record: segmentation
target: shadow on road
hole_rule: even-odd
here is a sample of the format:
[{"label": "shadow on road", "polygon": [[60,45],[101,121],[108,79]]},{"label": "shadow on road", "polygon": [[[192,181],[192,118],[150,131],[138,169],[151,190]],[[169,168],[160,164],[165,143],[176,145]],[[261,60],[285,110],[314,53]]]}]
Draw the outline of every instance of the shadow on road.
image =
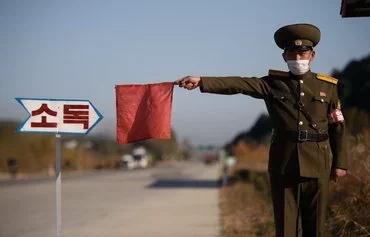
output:
[{"label": "shadow on road", "polygon": [[217,188],[220,186],[218,181],[212,180],[194,180],[174,179],[159,179],[146,187],[149,188]]}]

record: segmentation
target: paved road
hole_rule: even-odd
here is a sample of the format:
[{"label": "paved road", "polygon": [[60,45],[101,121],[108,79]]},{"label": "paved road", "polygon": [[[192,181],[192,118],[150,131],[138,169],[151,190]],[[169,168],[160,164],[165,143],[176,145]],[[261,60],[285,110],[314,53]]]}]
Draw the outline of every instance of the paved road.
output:
[{"label": "paved road", "polygon": [[[167,237],[219,237],[218,191],[216,182],[218,171],[218,166],[205,166],[200,163],[192,163],[173,163],[152,169],[126,172],[120,171],[66,177],[62,176],[62,208],[63,212],[62,237]],[[39,180],[28,182],[0,182],[0,237],[47,237],[56,236],[55,182],[51,180]]]}]

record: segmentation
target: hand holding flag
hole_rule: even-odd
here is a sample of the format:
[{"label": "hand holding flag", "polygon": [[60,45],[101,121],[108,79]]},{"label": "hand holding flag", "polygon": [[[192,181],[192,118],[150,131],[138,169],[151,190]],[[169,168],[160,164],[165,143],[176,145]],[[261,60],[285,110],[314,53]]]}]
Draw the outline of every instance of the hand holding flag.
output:
[{"label": "hand holding flag", "polygon": [[187,76],[183,78],[176,81],[175,84],[186,89],[191,90],[195,89],[200,86],[201,86],[201,78],[199,77],[191,76]]}]

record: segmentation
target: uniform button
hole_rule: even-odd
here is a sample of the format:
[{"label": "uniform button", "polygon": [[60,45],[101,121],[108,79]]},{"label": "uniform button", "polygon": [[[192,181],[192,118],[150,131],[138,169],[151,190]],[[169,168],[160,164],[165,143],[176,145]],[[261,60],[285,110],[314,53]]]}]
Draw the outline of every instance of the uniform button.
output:
[{"label": "uniform button", "polygon": [[301,92],[300,95],[301,96],[303,97],[304,96],[304,92]]},{"label": "uniform button", "polygon": [[283,96],[281,96],[281,100],[284,100],[286,98]]},{"label": "uniform button", "polygon": [[321,99],[322,104],[324,101],[324,99]]},{"label": "uniform button", "polygon": [[300,126],[304,124],[303,123],[302,121],[299,121],[299,124]]},{"label": "uniform button", "polygon": [[303,80],[298,81],[301,83],[299,84],[303,84]]}]

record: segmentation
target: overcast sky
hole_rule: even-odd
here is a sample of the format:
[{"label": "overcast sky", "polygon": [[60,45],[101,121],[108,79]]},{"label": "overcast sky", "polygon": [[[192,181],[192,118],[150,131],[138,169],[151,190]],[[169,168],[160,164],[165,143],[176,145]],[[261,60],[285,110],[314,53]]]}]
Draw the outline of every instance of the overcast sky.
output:
[{"label": "overcast sky", "polygon": [[[330,74],[333,68],[342,69],[351,59],[360,59],[370,53],[370,17],[356,18],[340,18],[340,1],[305,0],[225,1],[208,0],[176,1],[172,0],[140,1],[61,1],[45,0],[21,1],[1,0],[0,5],[0,119],[25,119],[27,114],[14,98],[21,97],[76,99],[89,99],[105,117],[93,132],[107,132],[115,137],[115,85],[174,81],[186,75],[206,75],[223,76],[230,75],[253,76],[265,76],[269,69],[288,70],[281,56],[281,51],[274,43],[273,34],[280,27],[287,24],[304,22],[314,24],[322,30],[322,40],[316,48],[317,54],[312,67],[312,71]],[[195,144],[224,144],[242,130],[248,129],[260,114],[266,112],[263,101],[240,95],[229,96],[202,94],[198,90],[188,91],[175,87],[171,124],[181,139],[187,137]]]}]

